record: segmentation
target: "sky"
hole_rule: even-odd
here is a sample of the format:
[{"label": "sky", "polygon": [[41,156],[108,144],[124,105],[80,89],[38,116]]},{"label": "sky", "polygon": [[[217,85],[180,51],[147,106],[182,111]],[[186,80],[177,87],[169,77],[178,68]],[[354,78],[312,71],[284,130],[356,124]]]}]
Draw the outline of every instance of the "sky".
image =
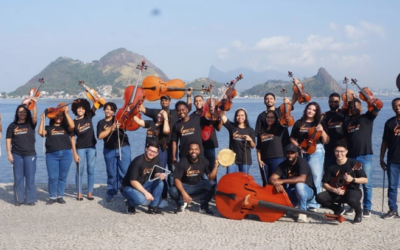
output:
[{"label": "sky", "polygon": [[159,68],[171,79],[177,78],[188,81],[207,76],[212,65],[224,72],[243,67],[259,72],[271,69],[283,72],[292,71],[296,78],[316,76],[319,68],[324,67],[335,79],[356,78],[361,86],[395,89],[396,76],[400,73],[399,25],[400,21],[400,1],[341,0],[331,1],[310,0],[286,1],[251,0],[177,1],[127,1],[123,0],[109,1],[98,0],[77,1],[73,0],[67,1],[9,1],[1,0],[0,5],[0,91],[10,92],[27,82],[60,56],[64,56],[87,62],[98,60],[110,51],[120,48],[124,48],[144,56]]}]

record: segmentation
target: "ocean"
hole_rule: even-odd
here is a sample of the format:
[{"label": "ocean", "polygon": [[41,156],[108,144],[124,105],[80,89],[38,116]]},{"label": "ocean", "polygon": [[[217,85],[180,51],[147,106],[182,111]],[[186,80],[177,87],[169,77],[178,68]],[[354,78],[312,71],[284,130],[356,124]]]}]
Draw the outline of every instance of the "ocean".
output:
[{"label": "ocean", "polygon": [[[0,99],[0,111],[2,123],[2,129],[0,165],[1,166],[0,177],[0,183],[13,183],[13,177],[11,165],[7,158],[6,142],[6,131],[8,126],[14,119],[16,107],[21,103],[21,99]],[[387,119],[395,115],[391,107],[392,98],[382,98],[384,106],[374,123],[373,138],[372,137],[373,149],[373,166],[372,183],[373,187],[382,187],[383,183],[383,172],[379,164],[380,147],[384,124]],[[265,110],[265,106],[263,102],[263,98],[234,98],[232,109],[227,113],[227,117],[232,121],[236,108],[244,108],[247,112],[250,125],[253,129],[259,113]],[[37,168],[36,175],[36,183],[47,183],[48,179],[47,171],[45,161],[45,154],[43,149],[44,141],[37,133],[36,135]],[[138,130],[127,132],[131,146],[131,155],[132,159],[144,152],[145,137],[144,128],[139,128]],[[95,184],[105,184],[107,176],[105,164],[103,156],[103,141],[98,141],[96,146],[97,150],[97,155],[95,171]],[[38,109],[38,124],[40,121],[40,115],[47,107],[55,107],[61,102],[67,102],[72,100],[39,99],[37,103]],[[250,174],[254,177],[256,182],[260,184],[262,183],[256,155],[256,150],[252,149],[252,165],[250,169]],[[223,127],[217,135],[219,144],[217,152],[222,149],[228,148],[229,139],[227,130]],[[296,120],[301,118],[305,106],[296,103],[292,114]],[[70,184],[75,184],[76,163],[72,162],[67,181]],[[314,98],[311,100],[319,103],[323,112],[329,110],[327,98]],[[98,110],[93,120],[93,124],[96,130],[97,122],[105,117],[103,110]],[[160,108],[159,101],[151,102],[146,101],[144,105],[148,108]],[[218,179],[220,179],[227,171],[221,166],[218,172]],[[116,100],[108,100],[116,103],[119,109],[123,104],[123,99]],[[87,178],[85,172],[82,182],[84,186],[87,182]],[[173,109],[177,100],[172,100],[171,107]],[[277,105],[282,103],[282,99],[277,97]],[[142,119],[151,119],[142,114]],[[367,105],[363,102],[364,112]],[[50,120],[46,118],[46,126]],[[75,117],[70,110],[71,117]]]}]

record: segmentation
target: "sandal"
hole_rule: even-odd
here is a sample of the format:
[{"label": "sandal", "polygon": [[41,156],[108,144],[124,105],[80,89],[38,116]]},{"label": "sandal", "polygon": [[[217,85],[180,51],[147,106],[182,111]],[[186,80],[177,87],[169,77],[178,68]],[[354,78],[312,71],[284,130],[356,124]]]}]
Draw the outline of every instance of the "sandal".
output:
[{"label": "sandal", "polygon": [[89,200],[94,200],[94,196],[93,198],[92,193],[88,193],[87,198]]},{"label": "sandal", "polygon": [[79,201],[82,201],[83,199],[82,195],[83,194],[79,193],[77,194],[77,198],[75,198]]}]

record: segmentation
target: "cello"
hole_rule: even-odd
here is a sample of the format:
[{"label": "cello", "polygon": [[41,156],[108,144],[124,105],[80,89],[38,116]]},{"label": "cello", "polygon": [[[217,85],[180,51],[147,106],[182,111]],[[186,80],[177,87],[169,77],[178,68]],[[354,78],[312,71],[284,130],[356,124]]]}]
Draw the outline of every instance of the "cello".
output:
[{"label": "cello", "polygon": [[284,127],[291,127],[294,125],[295,121],[292,115],[291,116],[292,105],[287,103],[285,103],[285,97],[286,89],[283,87],[281,92],[283,96],[283,104],[281,104],[280,109],[280,110],[282,114],[280,121],[281,126]]},{"label": "cello", "polygon": [[237,220],[244,219],[245,215],[252,214],[258,216],[261,222],[273,222],[279,219],[287,212],[293,212],[300,213],[315,217],[322,218],[326,220],[336,220],[340,222],[345,221],[344,217],[331,214],[324,214],[306,211],[294,208],[286,192],[278,193],[273,185],[267,185],[263,187],[257,184],[252,176],[241,172],[236,172],[225,175],[220,179],[216,188],[215,200],[218,211],[226,218]]},{"label": "cello", "polygon": [[237,91],[235,90],[235,86],[237,83],[239,81],[244,78],[243,77],[241,73],[238,77],[236,77],[235,81],[233,80],[229,83],[227,83],[228,87],[226,91],[225,90],[225,95],[226,97],[219,102],[218,107],[220,110],[225,111],[229,111],[232,107],[232,99],[237,96]]},{"label": "cello", "polygon": [[133,120],[133,116],[138,116],[140,119],[140,115],[139,108],[143,102],[145,98],[145,94],[142,88],[138,87],[138,82],[139,82],[142,71],[147,69],[147,67],[144,60],[142,60],[141,65],[137,65],[136,69],[139,69],[139,72],[135,86],[129,86],[125,89],[124,94],[124,105],[118,111],[115,116],[115,121],[119,122],[119,128],[131,131],[137,130],[140,126],[135,122]]},{"label": "cello", "polygon": [[346,76],[343,81],[343,82],[346,86],[346,92],[342,94],[342,98],[343,102],[342,111],[343,114],[348,113],[350,112],[348,104],[348,102],[353,100],[355,97],[355,96],[352,90],[350,94],[348,88],[348,79]]},{"label": "cello", "polygon": [[352,78],[351,81],[351,83],[357,87],[360,91],[359,98],[368,104],[368,110],[372,112],[374,110],[378,110],[378,111],[382,109],[383,105],[382,101],[375,97],[372,93],[368,87],[361,88],[357,83],[357,80]]},{"label": "cello", "polygon": [[103,98],[99,97],[97,93],[94,89],[90,89],[86,84],[85,86],[85,82],[81,80],[79,80],[79,85],[83,86],[85,88],[87,97],[93,101],[93,105],[94,105],[96,109],[98,109],[103,106],[106,102]]},{"label": "cello", "polygon": [[[308,138],[303,140],[300,145],[301,148],[304,149],[305,152],[310,155],[314,153],[316,150],[316,146],[317,142],[321,136],[322,135],[322,131],[318,131],[317,132],[316,127],[311,127],[308,131]],[[324,113],[323,113],[317,125],[321,124],[321,123],[324,118],[326,114]]]},{"label": "cello", "polygon": [[293,85],[294,83],[293,89],[296,94],[297,92],[298,98],[299,105],[300,104],[304,104],[308,103],[311,99],[311,97],[308,93],[304,91],[304,87],[297,79],[293,77],[293,75],[291,71],[288,71],[288,76],[291,78],[293,78]]},{"label": "cello", "polygon": [[30,110],[34,109],[36,102],[34,98],[39,98],[40,94],[41,94],[39,90],[39,89],[44,82],[44,78],[40,78],[38,81],[39,83],[38,87],[36,89],[34,88],[31,89],[29,93],[29,96],[22,101],[22,104],[26,105],[29,111]]}]

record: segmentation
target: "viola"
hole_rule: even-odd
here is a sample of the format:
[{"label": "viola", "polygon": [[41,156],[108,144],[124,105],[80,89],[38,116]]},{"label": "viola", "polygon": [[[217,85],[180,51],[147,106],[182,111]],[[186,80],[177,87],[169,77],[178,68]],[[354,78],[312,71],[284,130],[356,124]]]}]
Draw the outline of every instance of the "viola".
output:
[{"label": "viola", "polygon": [[[330,186],[336,188],[340,188],[345,191],[350,183],[351,182],[347,182],[344,178],[344,174],[340,175],[339,175],[331,179],[329,183]],[[357,161],[351,170],[348,174],[350,175],[353,172],[362,168],[362,163]]]},{"label": "viola", "polygon": [[[146,96],[146,100],[151,101],[159,100],[162,96],[167,95],[173,99],[181,99],[184,95],[186,90],[190,90],[187,88],[185,88],[185,84],[182,80],[176,79],[171,80],[167,82],[161,80],[161,78],[154,76],[147,76],[143,81],[142,88],[145,92]],[[203,88],[201,89],[193,89],[193,91],[206,91],[208,90]]]},{"label": "viola", "polygon": [[[303,140],[300,145],[300,146],[306,153],[311,155],[312,154],[316,151],[316,146],[318,141],[322,134],[322,131],[318,131],[317,132],[316,127],[311,127],[308,132],[308,138]],[[321,123],[325,116],[325,113],[323,113],[317,125],[321,124]]]},{"label": "viola", "polygon": [[291,127],[294,125],[295,121],[292,115],[291,116],[292,105],[287,103],[285,103],[285,97],[286,89],[283,87],[281,92],[283,96],[283,104],[281,104],[280,108],[282,115],[280,121],[281,126],[286,127]]},{"label": "viola", "polygon": [[295,77],[294,79],[292,72],[288,71],[288,76],[292,78],[293,77],[293,84],[294,84],[293,88],[294,92],[296,92],[298,96],[298,100],[299,104],[304,104],[308,103],[311,99],[311,97],[308,93],[304,91],[304,87]]},{"label": "viola", "polygon": [[85,82],[81,80],[79,80],[79,85],[83,86],[85,88],[87,97],[93,101],[93,105],[98,109],[106,103],[106,102],[103,98],[99,97],[97,93],[94,89],[90,89],[86,84],[85,86]]},{"label": "viola", "polygon": [[133,116],[141,117],[139,110],[140,105],[144,102],[145,97],[145,93],[142,88],[138,87],[138,82],[139,82],[142,71],[147,69],[147,67],[144,60],[143,60],[140,65],[137,65],[137,69],[139,69],[139,72],[135,86],[132,85],[127,87],[124,92],[124,105],[117,112],[115,118],[115,122],[119,122],[119,128],[126,130],[131,131],[137,130],[140,126],[133,120]]},{"label": "viola", "polygon": [[351,81],[351,83],[357,87],[360,91],[359,98],[368,104],[368,109],[369,111],[378,110],[378,111],[382,109],[383,105],[382,101],[375,97],[372,93],[368,87],[361,88],[357,83],[357,80],[352,78]]},{"label": "viola", "polygon": [[300,213],[315,217],[322,218],[328,220],[336,220],[340,222],[346,221],[343,217],[330,214],[322,214],[314,212],[305,211],[294,208],[286,192],[278,193],[273,185],[267,185],[264,187],[257,184],[252,176],[241,172],[235,172],[223,176],[218,183],[215,198],[216,205],[218,210],[224,217],[237,220],[244,219],[246,215],[251,214],[258,216],[261,222],[273,222],[281,218],[288,211]]},{"label": "viola", "polygon": [[235,86],[237,83],[239,81],[244,78],[243,77],[241,73],[238,77],[237,76],[234,82],[233,80],[229,83],[227,83],[228,88],[227,89],[224,94],[225,96],[225,98],[220,101],[218,105],[218,108],[223,111],[229,111],[232,107],[232,100],[237,94],[237,90],[236,92]]},{"label": "viola", "polygon": [[40,94],[41,94],[39,90],[39,89],[44,82],[44,78],[40,78],[38,81],[39,83],[38,87],[36,89],[34,88],[31,89],[29,93],[29,96],[22,101],[22,104],[26,105],[29,111],[30,110],[34,109],[36,102],[33,98],[39,98]]},{"label": "viola", "polygon": [[[55,119],[57,116],[59,114],[63,112],[64,112],[66,107],[74,102],[65,103],[63,102],[56,107],[51,107],[46,109],[44,113],[50,119]],[[78,101],[79,103],[79,100]]]},{"label": "viola", "polygon": [[353,91],[350,92],[348,89],[348,79],[346,76],[343,81],[343,82],[346,86],[346,92],[342,94],[343,105],[342,108],[342,113],[347,113],[349,114],[350,112],[348,104],[349,101],[351,101],[356,97]]}]

